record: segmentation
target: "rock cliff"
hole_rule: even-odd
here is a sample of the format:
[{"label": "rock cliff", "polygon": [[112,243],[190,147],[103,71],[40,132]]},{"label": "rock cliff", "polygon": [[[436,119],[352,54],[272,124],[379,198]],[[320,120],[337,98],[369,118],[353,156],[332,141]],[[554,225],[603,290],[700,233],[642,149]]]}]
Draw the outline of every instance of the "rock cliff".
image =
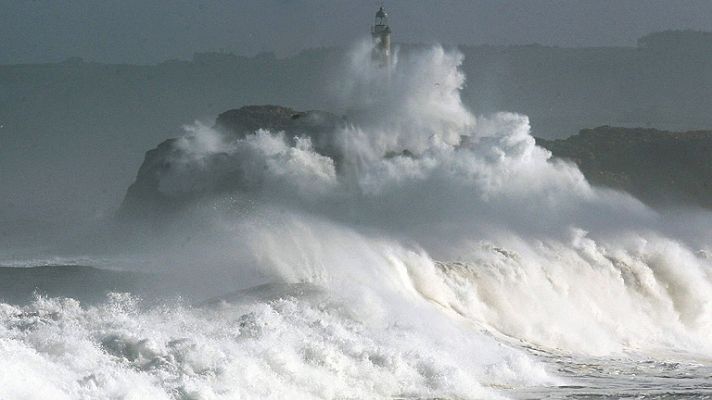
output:
[{"label": "rock cliff", "polygon": [[[318,153],[329,156],[333,159],[339,161],[333,145],[333,132],[345,122],[344,118],[327,112],[319,111],[311,111],[301,112],[285,107],[270,105],[263,106],[248,106],[227,111],[219,115],[213,128],[229,139],[242,139],[247,135],[261,129],[277,132],[284,132],[286,137],[293,138],[298,136],[310,138],[312,146]],[[179,159],[183,150],[179,145],[179,139],[167,139],[153,149],[146,152],[144,160],[138,171],[135,182],[129,187],[118,214],[123,217],[136,217],[154,215],[163,211],[171,211],[194,199],[194,193],[188,192],[168,195],[159,188],[162,178],[178,167],[174,160]],[[215,186],[228,191],[241,184],[238,177],[232,180],[224,180]],[[221,162],[220,157],[215,157],[211,162]]]},{"label": "rock cliff", "polygon": [[565,139],[553,140],[537,139],[537,143],[551,151],[554,156],[571,160],[575,162],[590,182],[624,190],[653,206],[666,206],[680,204],[694,204],[712,209],[712,131],[672,132],[650,129],[602,126],[594,129],[584,129],[578,134]]}]

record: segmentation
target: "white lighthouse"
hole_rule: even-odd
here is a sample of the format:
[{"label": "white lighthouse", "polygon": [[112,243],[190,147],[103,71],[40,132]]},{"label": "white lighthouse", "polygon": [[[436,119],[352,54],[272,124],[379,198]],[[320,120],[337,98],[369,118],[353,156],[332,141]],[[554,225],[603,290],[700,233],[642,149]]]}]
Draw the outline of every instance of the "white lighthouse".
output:
[{"label": "white lighthouse", "polygon": [[373,41],[373,59],[381,66],[390,66],[391,62],[391,30],[388,24],[388,15],[382,5],[377,12],[375,18],[375,23],[371,30]]}]

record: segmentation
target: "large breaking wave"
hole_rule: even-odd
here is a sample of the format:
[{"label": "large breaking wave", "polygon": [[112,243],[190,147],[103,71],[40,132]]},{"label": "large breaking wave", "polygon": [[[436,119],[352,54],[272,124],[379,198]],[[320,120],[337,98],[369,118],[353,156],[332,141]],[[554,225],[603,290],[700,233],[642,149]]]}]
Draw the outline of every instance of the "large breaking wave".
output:
[{"label": "large breaking wave", "polygon": [[[22,371],[22,380],[13,374],[0,374],[0,397],[16,398],[32,387],[36,398],[320,398],[429,397],[476,398],[496,396],[496,388],[554,384],[559,381],[521,348],[593,356],[642,354],[651,357],[685,353],[687,357],[712,357],[712,280],[707,252],[709,215],[698,211],[663,213],[652,210],[627,194],[591,186],[572,162],[551,159],[550,152],[536,146],[527,117],[509,112],[475,118],[462,103],[459,92],[466,80],[459,70],[462,55],[438,46],[401,55],[392,69],[384,69],[370,64],[370,49],[365,44],[354,51],[334,103],[349,113],[350,122],[327,136],[288,137],[284,132],[258,131],[239,139],[197,123],[177,142],[170,168],[160,178],[160,191],[168,196],[189,192],[206,195],[150,244],[150,255],[177,270],[200,270],[202,275],[236,271],[269,284],[198,306],[140,307],[131,296],[116,295],[104,305],[84,307],[68,299],[40,299],[23,308],[7,305],[0,309],[0,369]],[[240,191],[222,194],[217,186],[238,172],[246,183]],[[192,231],[191,241],[176,241]]]}]

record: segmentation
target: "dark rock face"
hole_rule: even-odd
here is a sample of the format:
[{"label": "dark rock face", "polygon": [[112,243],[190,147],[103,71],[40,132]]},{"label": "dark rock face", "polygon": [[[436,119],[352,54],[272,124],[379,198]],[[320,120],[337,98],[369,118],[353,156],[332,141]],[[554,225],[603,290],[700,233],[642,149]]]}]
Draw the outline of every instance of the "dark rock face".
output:
[{"label": "dark rock face", "polygon": [[220,114],[216,119],[215,128],[236,138],[241,138],[260,129],[265,129],[273,132],[284,131],[289,137],[302,136],[310,137],[315,149],[320,153],[332,157],[337,156],[333,141],[333,133],[346,122],[346,118],[324,111],[312,111],[300,112],[286,107],[270,105],[262,106],[246,106],[239,109],[230,110]]},{"label": "dark rock face", "polygon": [[304,122],[304,116],[308,116],[311,113],[298,112],[290,108],[271,105],[263,106],[246,106],[239,109],[235,109],[224,112],[218,115],[215,126],[220,129],[233,134],[239,137],[243,137],[248,134],[252,133],[259,129],[266,129],[275,131],[288,130],[292,129],[297,125]]},{"label": "dark rock face", "polygon": [[[242,139],[260,129],[276,132],[283,131],[288,139],[293,141],[295,137],[309,137],[315,150],[319,153],[331,157],[338,164],[340,158],[335,148],[334,133],[346,123],[344,118],[327,112],[319,111],[311,111],[301,112],[285,107],[270,105],[248,106],[224,112],[217,117],[214,129],[224,134],[228,140]],[[179,195],[168,195],[160,191],[161,177],[171,172],[171,169],[176,167],[171,160],[179,159],[182,151],[177,145],[179,140],[174,138],[166,140],[153,149],[146,152],[144,160],[139,170],[135,181],[129,188],[119,211],[119,217],[153,217],[174,210],[195,199],[195,193],[186,193]],[[239,170],[231,181],[224,181],[224,186],[228,189],[239,181]],[[229,158],[218,155],[209,162],[214,163],[229,163]]]},{"label": "dark rock face", "polygon": [[176,139],[168,139],[157,146],[157,147],[146,152],[143,163],[140,167],[135,181],[128,189],[119,211],[119,217],[144,217],[154,213],[162,207],[170,206],[171,200],[165,195],[158,190],[161,173],[170,168],[169,156],[175,149]]},{"label": "dark rock face", "polygon": [[652,129],[632,128],[601,127],[582,130],[579,134],[566,139],[554,140],[537,139],[537,144],[550,150],[554,156],[571,160],[576,163],[590,182],[624,190],[653,206],[663,206],[683,203],[712,208],[712,131],[671,132]]}]

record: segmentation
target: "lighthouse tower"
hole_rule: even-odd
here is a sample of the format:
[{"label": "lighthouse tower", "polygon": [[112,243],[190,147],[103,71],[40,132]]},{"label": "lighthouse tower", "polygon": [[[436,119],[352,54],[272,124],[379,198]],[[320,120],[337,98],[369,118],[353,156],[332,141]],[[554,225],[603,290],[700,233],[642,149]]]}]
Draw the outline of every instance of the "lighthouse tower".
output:
[{"label": "lighthouse tower", "polygon": [[390,66],[391,62],[391,30],[388,24],[388,15],[382,6],[381,6],[377,12],[375,18],[375,23],[371,30],[374,46],[372,55],[374,60],[381,66]]}]

